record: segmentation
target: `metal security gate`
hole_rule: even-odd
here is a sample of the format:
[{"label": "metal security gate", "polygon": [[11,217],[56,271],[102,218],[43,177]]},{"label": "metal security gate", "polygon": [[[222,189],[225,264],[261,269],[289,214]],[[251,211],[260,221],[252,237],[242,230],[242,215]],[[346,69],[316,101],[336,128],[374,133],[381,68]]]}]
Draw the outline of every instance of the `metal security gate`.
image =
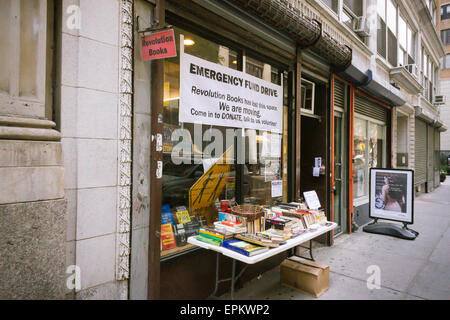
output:
[{"label": "metal security gate", "polygon": [[360,95],[355,95],[355,113],[356,113],[387,123],[388,121],[389,110],[379,105]]},{"label": "metal security gate", "polygon": [[427,125],[427,192],[430,192],[434,190],[434,137],[434,129],[431,125]]},{"label": "metal security gate", "polygon": [[435,129],[434,132],[435,137],[434,142],[434,184],[435,188],[439,186],[440,184],[440,134],[439,130]]},{"label": "metal security gate", "polygon": [[345,95],[346,85],[342,82],[338,80],[335,80],[334,85],[334,103],[335,107],[339,107],[340,108],[345,109],[345,101],[346,97]]},{"label": "metal security gate", "polygon": [[416,185],[418,185],[426,182],[427,178],[426,171],[427,173],[427,124],[419,119],[416,119],[415,124],[415,169],[414,180]]}]

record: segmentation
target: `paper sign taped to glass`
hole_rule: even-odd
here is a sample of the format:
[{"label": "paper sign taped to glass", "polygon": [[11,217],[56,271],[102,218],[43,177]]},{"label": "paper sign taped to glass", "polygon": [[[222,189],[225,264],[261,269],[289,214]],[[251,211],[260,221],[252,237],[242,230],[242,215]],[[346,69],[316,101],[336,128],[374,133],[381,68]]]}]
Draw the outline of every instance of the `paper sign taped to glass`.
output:
[{"label": "paper sign taped to glass", "polygon": [[210,166],[208,170],[201,176],[189,190],[189,207],[191,211],[211,206],[221,194],[227,182],[231,166],[226,159],[231,159],[233,151],[233,147],[230,147],[214,164]]}]

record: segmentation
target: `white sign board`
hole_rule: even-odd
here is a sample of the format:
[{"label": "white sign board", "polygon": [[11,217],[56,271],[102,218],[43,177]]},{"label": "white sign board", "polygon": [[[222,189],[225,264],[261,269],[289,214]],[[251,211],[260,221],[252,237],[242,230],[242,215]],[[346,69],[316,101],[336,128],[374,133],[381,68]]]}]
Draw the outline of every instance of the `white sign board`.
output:
[{"label": "white sign board", "polygon": [[274,197],[281,197],[283,194],[283,181],[281,180],[275,180],[271,181],[271,196]]},{"label": "white sign board", "polygon": [[320,208],[321,206],[320,201],[315,191],[310,191],[302,193],[304,194],[305,201],[309,209],[313,209],[315,210]]},{"label": "white sign board", "polygon": [[208,125],[225,126],[229,127],[255,129],[282,133],[283,95],[282,87],[236,70],[207,61],[182,52],[180,56],[180,99],[179,122],[200,123]]},{"label": "white sign board", "polygon": [[411,224],[413,223],[413,203],[414,199],[413,188],[413,171],[407,169],[403,170],[397,169],[386,169],[370,168],[370,191],[369,214],[370,218],[375,218],[398,221]]}]

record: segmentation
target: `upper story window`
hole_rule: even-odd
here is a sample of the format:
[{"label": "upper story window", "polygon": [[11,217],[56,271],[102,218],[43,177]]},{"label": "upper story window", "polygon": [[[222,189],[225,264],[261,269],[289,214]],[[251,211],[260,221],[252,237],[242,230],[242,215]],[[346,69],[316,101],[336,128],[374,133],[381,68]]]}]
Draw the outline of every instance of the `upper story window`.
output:
[{"label": "upper story window", "polygon": [[323,0],[324,3],[329,7],[336,13],[338,13],[339,5],[339,1],[337,0]]},{"label": "upper story window", "polygon": [[444,29],[446,30],[441,30],[441,40],[444,46],[445,45],[450,45],[450,29]]},{"label": "upper story window", "polygon": [[415,63],[415,34],[410,27],[403,17],[399,14],[398,21],[398,41],[399,45],[398,56],[398,65],[403,66],[410,65]]},{"label": "upper story window", "polygon": [[438,71],[437,66],[433,62],[430,55],[424,47],[422,47],[421,60],[422,58],[422,64],[420,73],[421,83],[424,88],[423,96],[431,103],[433,103],[433,98],[436,93],[436,87]]},{"label": "upper story window", "polygon": [[415,63],[416,34],[411,28],[404,17],[400,14],[397,4],[392,0],[377,0],[377,50],[378,54],[387,60],[393,67],[411,65]]},{"label": "upper story window", "polygon": [[450,69],[450,54],[446,54],[445,56],[441,58],[440,64],[441,70],[448,69]]},{"label": "upper story window", "polygon": [[432,18],[433,24],[436,24],[436,6],[433,0],[426,0],[426,4],[428,9],[430,13]]},{"label": "upper story window", "polygon": [[441,21],[444,20],[450,19],[450,4],[445,5],[441,6]]}]

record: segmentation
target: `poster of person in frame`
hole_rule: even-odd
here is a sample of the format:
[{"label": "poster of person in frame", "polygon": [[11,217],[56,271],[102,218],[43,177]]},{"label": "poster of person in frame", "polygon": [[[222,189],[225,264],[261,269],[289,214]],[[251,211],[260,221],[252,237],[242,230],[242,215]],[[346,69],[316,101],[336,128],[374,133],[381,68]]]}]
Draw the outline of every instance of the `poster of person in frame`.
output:
[{"label": "poster of person in frame", "polygon": [[412,187],[413,183],[413,170],[381,169],[372,168],[370,171],[370,217],[398,221],[408,223],[412,223],[413,197]]}]

